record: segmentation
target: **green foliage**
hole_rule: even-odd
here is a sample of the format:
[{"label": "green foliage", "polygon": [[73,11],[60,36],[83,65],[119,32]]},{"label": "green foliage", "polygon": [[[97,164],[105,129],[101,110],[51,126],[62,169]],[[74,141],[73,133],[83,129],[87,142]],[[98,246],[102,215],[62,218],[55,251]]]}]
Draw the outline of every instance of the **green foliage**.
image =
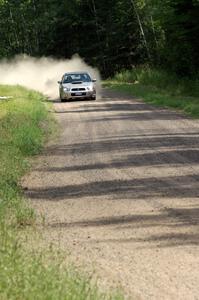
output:
[{"label": "green foliage", "polygon": [[199,0],[169,0],[165,1],[159,0],[103,0],[99,1],[93,0],[80,1],[74,0],[62,0],[58,2],[51,0],[42,1],[28,0],[10,0],[0,2],[0,38],[1,42],[0,57],[10,57],[16,54],[23,53],[35,56],[40,56],[44,55],[70,58],[73,54],[78,53],[90,63],[98,67],[106,77],[111,76],[118,71],[130,68],[134,65],[147,63],[154,67],[160,66],[164,69],[171,70],[181,76],[198,76],[199,58],[198,54],[199,42]]},{"label": "green foliage", "polygon": [[179,75],[184,76],[193,74],[196,76],[198,75],[198,71],[199,61],[197,51],[198,53],[199,41],[198,42],[199,34],[199,25],[198,21],[199,17],[199,2],[194,0],[176,0],[174,1],[170,1],[169,5],[172,9],[172,14],[168,18],[164,20],[165,34],[166,42],[165,49],[165,53],[164,57],[170,69],[176,71]]},{"label": "green foliage", "polygon": [[151,86],[163,90],[168,91],[171,95],[180,96],[189,96],[198,97],[199,93],[199,79],[193,80],[186,78],[182,78],[180,79],[177,75],[173,73],[169,73],[163,70],[150,68],[145,66],[142,66],[131,69],[133,70],[125,70],[118,73],[113,77],[117,82],[128,83],[138,83],[147,86]]},{"label": "green foliage", "polygon": [[28,208],[24,206],[20,198],[20,189],[17,182],[27,169],[29,165],[26,157],[37,154],[40,150],[44,141],[44,137],[46,133],[40,126],[41,122],[48,122],[48,114],[44,102],[41,101],[43,96],[36,92],[29,91],[23,88],[19,87],[1,86],[0,90],[0,94],[6,96],[8,95],[14,98],[10,100],[1,100],[0,105],[0,158],[1,162],[0,167],[0,199],[7,204],[4,206],[11,211],[16,211],[12,215],[17,221],[20,224],[30,223],[33,218],[33,212]]}]

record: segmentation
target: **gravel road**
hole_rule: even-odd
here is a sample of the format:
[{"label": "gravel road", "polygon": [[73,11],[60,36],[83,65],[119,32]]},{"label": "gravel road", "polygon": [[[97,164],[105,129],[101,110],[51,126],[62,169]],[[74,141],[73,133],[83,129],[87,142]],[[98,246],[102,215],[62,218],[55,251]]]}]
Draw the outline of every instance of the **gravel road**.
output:
[{"label": "gravel road", "polygon": [[38,214],[45,216],[45,227],[41,230],[46,244],[53,243],[66,251],[77,265],[82,265],[89,272],[95,271],[102,286],[120,287],[130,299],[178,299],[199,299],[199,121],[193,120],[179,113],[145,104],[141,101],[104,89],[101,99],[94,101],[76,101],[64,103],[54,101],[55,114],[61,128],[61,133],[59,139],[49,144],[37,160],[32,172],[25,177],[23,181],[25,192]]}]

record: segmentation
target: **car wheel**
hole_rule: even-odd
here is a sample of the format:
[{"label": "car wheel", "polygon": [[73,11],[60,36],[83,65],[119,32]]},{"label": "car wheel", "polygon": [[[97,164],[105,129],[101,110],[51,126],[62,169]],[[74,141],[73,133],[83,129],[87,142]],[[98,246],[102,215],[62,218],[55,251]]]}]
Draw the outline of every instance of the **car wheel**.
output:
[{"label": "car wheel", "polygon": [[91,98],[90,96],[90,100],[94,100],[92,101],[96,100],[96,96],[92,96]]}]

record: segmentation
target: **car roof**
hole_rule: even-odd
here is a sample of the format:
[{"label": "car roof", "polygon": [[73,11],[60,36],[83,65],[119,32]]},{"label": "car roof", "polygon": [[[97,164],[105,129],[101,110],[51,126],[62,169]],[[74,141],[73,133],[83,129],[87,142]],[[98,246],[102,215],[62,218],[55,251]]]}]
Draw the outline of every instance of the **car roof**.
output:
[{"label": "car roof", "polygon": [[84,72],[80,71],[82,72],[68,72],[63,75],[79,74],[90,74],[88,72]]}]

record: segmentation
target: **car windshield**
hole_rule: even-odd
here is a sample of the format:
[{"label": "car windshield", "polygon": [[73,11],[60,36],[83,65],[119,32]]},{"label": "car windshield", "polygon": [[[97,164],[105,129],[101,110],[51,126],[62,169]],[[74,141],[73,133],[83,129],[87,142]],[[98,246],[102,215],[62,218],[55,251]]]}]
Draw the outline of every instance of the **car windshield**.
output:
[{"label": "car windshield", "polygon": [[72,83],[77,81],[86,82],[91,82],[91,80],[90,76],[86,73],[82,73],[80,74],[65,74],[63,79],[63,83]]}]

